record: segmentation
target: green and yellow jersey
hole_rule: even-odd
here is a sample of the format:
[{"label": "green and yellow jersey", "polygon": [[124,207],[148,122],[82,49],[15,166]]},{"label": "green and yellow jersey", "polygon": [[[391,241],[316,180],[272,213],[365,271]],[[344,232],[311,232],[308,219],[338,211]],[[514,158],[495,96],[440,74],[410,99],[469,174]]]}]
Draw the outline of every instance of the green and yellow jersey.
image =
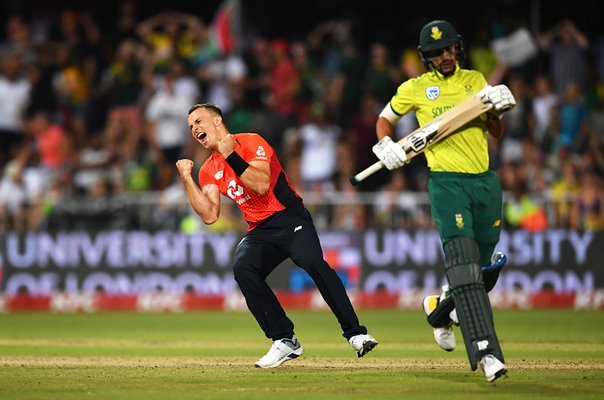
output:
[{"label": "green and yellow jersey", "polygon": [[[475,94],[487,85],[486,78],[478,71],[462,69],[457,65],[456,73],[446,78],[437,71],[430,71],[416,78],[409,79],[400,85],[390,102],[392,110],[398,115],[404,115],[411,111],[415,111],[420,127],[424,125],[467,98]],[[488,171],[489,161],[487,137],[488,133],[485,123],[486,116],[482,116],[469,123],[444,140],[426,149],[425,154],[429,168],[434,172],[455,172],[476,174]]]}]

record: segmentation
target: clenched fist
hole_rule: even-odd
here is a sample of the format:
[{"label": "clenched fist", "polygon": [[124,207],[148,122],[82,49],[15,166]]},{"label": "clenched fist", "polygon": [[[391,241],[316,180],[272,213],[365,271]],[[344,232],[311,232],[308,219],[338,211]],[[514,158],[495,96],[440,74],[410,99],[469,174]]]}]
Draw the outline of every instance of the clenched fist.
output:
[{"label": "clenched fist", "polygon": [[234,140],[231,134],[228,134],[221,140],[217,143],[217,149],[225,158],[229,156],[234,150]]},{"label": "clenched fist", "polygon": [[192,168],[194,164],[193,160],[187,159],[181,159],[176,162],[176,166],[178,170],[181,177],[183,178],[187,177],[191,175]]}]

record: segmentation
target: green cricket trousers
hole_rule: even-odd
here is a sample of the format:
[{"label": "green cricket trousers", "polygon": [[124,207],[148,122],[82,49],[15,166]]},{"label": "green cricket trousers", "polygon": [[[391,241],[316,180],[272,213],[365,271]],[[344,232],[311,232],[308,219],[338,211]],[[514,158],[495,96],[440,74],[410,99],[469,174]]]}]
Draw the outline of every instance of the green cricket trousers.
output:
[{"label": "green cricket trousers", "polygon": [[428,188],[431,205],[431,212],[438,229],[443,246],[449,241],[456,237],[469,237],[474,239],[479,246],[480,254],[480,266],[489,265],[491,256],[500,237],[502,212],[502,190],[500,180],[497,174],[493,170],[478,174],[472,174],[448,172],[432,172],[428,182]]}]

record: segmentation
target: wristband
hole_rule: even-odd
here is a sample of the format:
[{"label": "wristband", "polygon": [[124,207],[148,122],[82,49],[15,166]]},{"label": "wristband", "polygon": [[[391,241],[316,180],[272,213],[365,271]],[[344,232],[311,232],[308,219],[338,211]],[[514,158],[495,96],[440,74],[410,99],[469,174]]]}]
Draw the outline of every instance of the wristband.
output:
[{"label": "wristband", "polygon": [[227,163],[234,171],[237,176],[241,176],[244,172],[250,165],[234,150],[229,156],[224,159]]}]

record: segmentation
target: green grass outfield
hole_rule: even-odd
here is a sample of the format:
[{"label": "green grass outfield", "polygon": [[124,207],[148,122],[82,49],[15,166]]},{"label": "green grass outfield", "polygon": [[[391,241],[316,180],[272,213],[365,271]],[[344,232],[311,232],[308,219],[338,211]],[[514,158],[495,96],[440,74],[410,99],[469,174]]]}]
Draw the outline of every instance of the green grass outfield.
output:
[{"label": "green grass outfield", "polygon": [[[463,346],[450,354],[440,350],[433,341],[432,334],[421,311],[363,310],[358,316],[380,343],[374,351],[359,359],[343,338],[333,314],[325,311],[289,312],[296,325],[296,333],[305,349],[305,355],[276,369],[264,370],[254,368],[253,363],[269,349],[270,341],[264,337],[250,314],[246,312],[196,312],[177,314],[102,313],[94,314],[59,314],[17,313],[0,315],[0,399],[126,399],[131,400],[180,399],[442,399],[446,400],[476,398],[503,399],[604,399],[604,311],[513,311],[495,310],[496,323],[509,370],[508,376],[488,384],[481,371],[471,372]],[[461,341],[461,333],[456,329],[459,346]]]}]

